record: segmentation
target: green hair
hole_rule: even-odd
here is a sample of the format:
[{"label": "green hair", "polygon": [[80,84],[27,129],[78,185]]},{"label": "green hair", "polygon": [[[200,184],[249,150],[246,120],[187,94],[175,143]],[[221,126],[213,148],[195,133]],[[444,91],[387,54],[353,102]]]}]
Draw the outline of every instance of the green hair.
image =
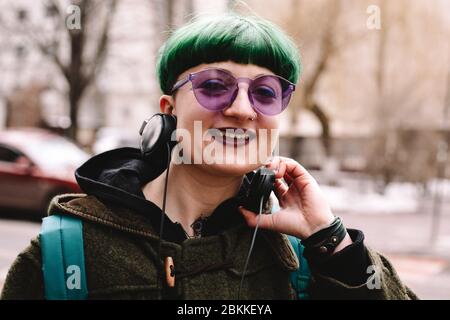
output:
[{"label": "green hair", "polygon": [[157,76],[162,92],[170,95],[172,87],[180,74],[189,69],[203,63],[211,63],[231,60],[237,63],[252,64],[266,68],[296,84],[302,71],[299,52],[294,42],[278,27],[274,24],[261,18],[252,16],[241,16],[233,13],[229,13],[218,17],[204,17],[195,19],[190,23],[180,28],[174,32],[160,49],[156,67]]}]

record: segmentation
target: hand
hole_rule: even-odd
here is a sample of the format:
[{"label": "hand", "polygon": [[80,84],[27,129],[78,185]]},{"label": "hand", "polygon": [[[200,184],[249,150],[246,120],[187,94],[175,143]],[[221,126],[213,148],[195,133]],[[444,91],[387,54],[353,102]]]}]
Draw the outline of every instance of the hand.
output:
[{"label": "hand", "polygon": [[[334,218],[331,209],[316,180],[308,173],[304,167],[292,159],[281,157],[275,157],[266,167],[275,171],[275,194],[279,201],[281,210],[274,214],[262,214],[260,217],[259,227],[294,236],[300,239],[305,239],[314,233],[329,226],[333,222]],[[244,208],[240,207],[240,210],[250,227],[255,227],[257,220],[257,214]],[[286,180],[286,184],[282,179]]]}]

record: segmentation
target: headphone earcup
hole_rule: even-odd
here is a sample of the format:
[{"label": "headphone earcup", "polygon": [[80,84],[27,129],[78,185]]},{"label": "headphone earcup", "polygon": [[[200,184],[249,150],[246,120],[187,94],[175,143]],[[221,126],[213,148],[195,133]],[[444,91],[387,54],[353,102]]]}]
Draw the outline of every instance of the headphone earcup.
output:
[{"label": "headphone earcup", "polygon": [[150,118],[144,121],[140,129],[141,140],[140,147],[142,155],[145,159],[157,151],[161,151],[161,150],[165,145],[169,144],[170,150],[175,146],[177,142],[171,140],[171,136],[176,128],[176,123],[177,121],[175,116],[169,114],[157,113]]},{"label": "headphone earcup", "polygon": [[269,197],[274,188],[275,179],[275,175],[273,171],[264,167],[257,170],[252,179],[249,188],[246,198],[244,202],[244,207],[249,210],[258,213],[260,209],[261,198],[263,198],[263,203],[262,208],[264,208]]}]

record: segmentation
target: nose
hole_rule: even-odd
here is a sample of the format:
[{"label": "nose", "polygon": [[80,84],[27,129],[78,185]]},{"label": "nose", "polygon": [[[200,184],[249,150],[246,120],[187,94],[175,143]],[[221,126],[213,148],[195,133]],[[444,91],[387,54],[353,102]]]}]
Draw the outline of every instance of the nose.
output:
[{"label": "nose", "polygon": [[239,83],[238,88],[237,96],[236,97],[229,107],[223,110],[223,115],[233,117],[239,120],[244,121],[249,119],[253,119],[255,115],[255,112],[253,108],[249,99],[248,90],[248,85],[244,83]]}]

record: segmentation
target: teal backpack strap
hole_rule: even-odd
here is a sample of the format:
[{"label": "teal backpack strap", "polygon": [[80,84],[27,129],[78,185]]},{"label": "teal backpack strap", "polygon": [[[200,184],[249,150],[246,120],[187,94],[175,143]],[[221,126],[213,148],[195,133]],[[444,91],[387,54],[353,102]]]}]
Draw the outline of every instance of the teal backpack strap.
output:
[{"label": "teal backpack strap", "polygon": [[297,294],[298,299],[309,299],[308,288],[311,276],[309,268],[306,260],[303,255],[304,248],[299,239],[295,237],[288,235],[288,238],[298,258],[299,262],[299,269],[293,272],[291,272],[290,276],[291,282]]},{"label": "teal backpack strap", "polygon": [[[291,272],[290,277],[292,285],[297,294],[297,299],[309,299],[308,286],[310,282],[311,276],[307,261],[306,260],[303,255],[304,248],[299,239],[293,236],[287,235],[293,249],[299,261],[299,268],[295,271]],[[273,204],[272,209],[272,214],[276,213],[280,209],[277,204]]]},{"label": "teal backpack strap", "polygon": [[81,220],[72,217],[61,215],[53,215],[43,219],[41,230],[39,237],[40,241],[45,292],[45,298],[49,300],[81,300],[86,299],[88,293],[87,288],[85,268],[83,239],[82,224]]}]

